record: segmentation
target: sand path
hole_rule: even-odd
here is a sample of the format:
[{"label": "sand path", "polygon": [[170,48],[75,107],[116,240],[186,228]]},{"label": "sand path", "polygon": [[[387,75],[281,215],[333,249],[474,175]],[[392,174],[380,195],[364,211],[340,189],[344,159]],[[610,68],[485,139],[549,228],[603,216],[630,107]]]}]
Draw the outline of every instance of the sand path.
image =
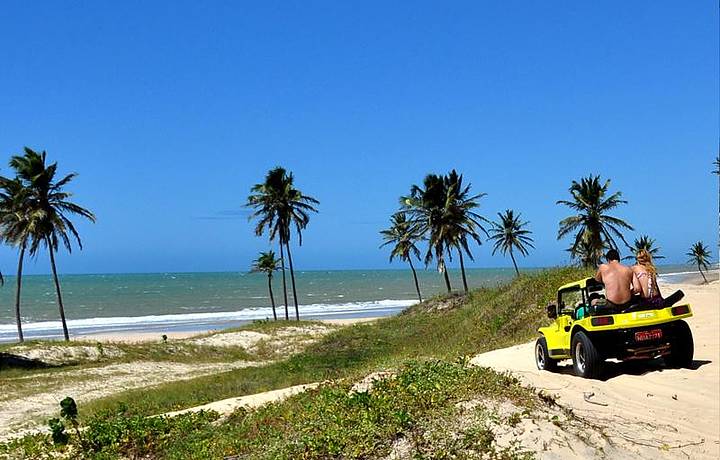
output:
[{"label": "sand path", "polygon": [[[537,370],[534,361],[534,342],[481,354],[472,359],[472,363],[514,373],[525,383],[558,396],[558,404],[572,408],[575,414],[600,427],[609,438],[609,442],[622,449],[630,458],[707,458],[720,459],[720,286],[717,282],[707,286],[680,285],[662,286],[665,293],[682,288],[696,315],[688,320],[695,340],[695,369],[665,369],[660,363],[640,364],[609,363],[605,381],[575,378],[569,365],[557,373],[541,372]],[[584,400],[591,393],[595,394],[589,398],[594,404]]]},{"label": "sand path", "polygon": [[285,388],[255,394],[215,401],[211,403],[182,410],[161,414],[170,417],[192,412],[209,411],[213,411],[217,412],[223,416],[227,416],[242,406],[247,409],[257,408],[269,403],[281,401],[289,397],[303,392],[309,389],[318,387],[321,383],[312,383],[310,384],[303,384]]}]

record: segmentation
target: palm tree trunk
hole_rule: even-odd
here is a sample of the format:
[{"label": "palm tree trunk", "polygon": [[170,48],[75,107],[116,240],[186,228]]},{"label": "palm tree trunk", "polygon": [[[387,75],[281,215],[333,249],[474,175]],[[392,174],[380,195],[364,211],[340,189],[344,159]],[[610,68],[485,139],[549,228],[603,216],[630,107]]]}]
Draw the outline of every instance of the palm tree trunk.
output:
[{"label": "palm tree trunk", "polygon": [[56,266],[53,247],[48,240],[48,249],[50,256],[51,265],[56,292],[58,303],[59,311],[61,319],[63,330],[64,337],[65,341],[69,341],[69,334],[67,326],[62,298],[59,281],[57,274]]},{"label": "palm tree trunk", "polygon": [[464,290],[464,291],[467,295],[468,292],[468,288],[465,271],[463,253],[462,255],[462,250],[458,248],[459,257],[461,272]]},{"label": "palm tree trunk", "polygon": [[419,302],[422,302],[422,299],[420,290],[418,280],[415,269],[412,262],[411,258],[408,258],[408,260],[413,276],[417,293],[418,294]]},{"label": "palm tree trunk", "polygon": [[698,269],[700,272],[704,280],[704,283],[707,284],[708,282],[707,278],[706,277],[701,268],[700,264],[698,264]]},{"label": "palm tree trunk", "polygon": [[19,255],[17,272],[16,283],[15,308],[16,320],[17,321],[18,337],[19,342],[23,342],[24,338],[22,330],[20,311],[21,285],[22,274],[23,268],[23,263],[26,246],[25,242],[23,242],[20,251]]},{"label": "palm tree trunk", "polygon": [[290,271],[293,296],[294,303],[296,315],[296,320],[299,321],[299,312],[295,281],[293,265],[289,242],[286,241],[286,246],[288,257]]},{"label": "palm tree trunk", "polygon": [[268,279],[268,284],[269,294],[270,296],[274,320],[277,321],[276,307],[273,294],[272,287],[272,276],[273,275],[269,274]]},{"label": "palm tree trunk", "polygon": [[282,275],[282,281],[284,301],[285,315],[285,320],[289,320],[289,319],[287,292],[286,280],[285,265],[284,253],[283,244],[281,240],[280,245],[280,252]]},{"label": "palm tree trunk", "polygon": [[444,262],[444,260],[440,260],[440,262],[447,290],[448,294],[452,292],[448,273],[447,268]]},{"label": "palm tree trunk", "polygon": [[511,259],[513,263],[516,273],[516,274],[519,279],[520,275],[516,261],[513,254],[512,250],[511,248],[510,253]]}]

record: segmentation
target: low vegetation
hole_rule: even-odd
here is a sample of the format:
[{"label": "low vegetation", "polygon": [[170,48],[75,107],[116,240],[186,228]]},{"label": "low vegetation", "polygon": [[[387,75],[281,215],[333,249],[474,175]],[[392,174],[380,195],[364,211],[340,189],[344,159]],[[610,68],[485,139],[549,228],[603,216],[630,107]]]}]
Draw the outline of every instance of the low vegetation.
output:
[{"label": "low vegetation", "polygon": [[[210,412],[191,413],[171,418],[128,415],[124,406],[98,414],[87,421],[82,430],[64,429],[63,421],[53,419],[55,438],[46,436],[29,437],[5,446],[6,451],[38,458],[53,450],[55,458],[233,458],[256,459],[337,458],[383,458],[394,452],[396,456],[411,448],[423,457],[455,458],[459,455],[481,454],[489,458],[522,458],[531,456],[519,446],[497,446],[491,425],[493,414],[485,411],[484,406],[476,405],[469,410],[463,403],[474,399],[508,401],[523,410],[508,418],[509,425],[531,413],[541,401],[533,392],[520,386],[514,378],[482,368],[472,368],[460,363],[429,361],[407,363],[392,377],[376,382],[369,391],[356,392],[349,381],[332,382],[279,403],[270,404],[254,411],[239,410],[218,424],[218,414]],[[457,421],[461,414],[466,422],[459,426]],[[70,417],[68,427],[72,427],[74,418]]]},{"label": "low vegetation", "polygon": [[[141,343],[105,343],[89,340],[76,340],[66,343],[35,340],[17,344],[0,344],[0,383],[3,378],[20,375],[26,376],[33,370],[41,370],[45,373],[49,370],[66,370],[142,360],[149,361],[164,361],[194,363],[233,362],[238,360],[261,361],[279,357],[273,347],[276,336],[280,335],[287,346],[297,342],[300,346],[337,327],[313,321],[304,321],[290,326],[286,323],[273,323],[265,320],[261,320],[240,328],[228,329],[218,333],[211,333],[188,340],[168,340],[159,334],[157,341]],[[226,340],[212,340],[216,337],[226,337],[231,334],[252,334],[257,333],[258,340],[254,340],[255,346],[250,349],[241,346],[242,340],[236,344]]]},{"label": "low vegetation", "polygon": [[[473,291],[464,296],[440,296],[414,306],[401,315],[371,323],[342,328],[328,334],[295,355],[265,366],[247,368],[121,393],[80,406],[80,419],[89,434],[101,430],[103,440],[86,455],[95,458],[217,458],[228,455],[237,458],[383,458],[409,442],[416,453],[437,458],[459,458],[478,451],[489,458],[515,458],[529,455],[517,447],[496,444],[483,416],[475,415],[465,428],[450,422],[458,418],[457,405],[464,400],[509,399],[522,412],[531,410],[537,402],[531,391],[521,388],[513,378],[484,369],[468,368],[463,364],[468,356],[532,339],[538,326],[545,322],[543,305],[554,297],[557,286],[588,274],[581,269],[565,268],[545,271],[519,279],[507,285]],[[241,410],[221,421],[216,414],[201,413],[169,419],[149,416],[227,398],[317,381],[327,382],[317,389],[253,411]],[[58,449],[72,451],[72,447],[55,448],[47,435],[34,435],[4,446],[5,452],[29,456]],[[377,383],[370,392],[351,392],[353,383],[374,372],[384,370],[397,376]],[[259,329],[278,327],[283,323],[254,325]],[[521,415],[509,414],[508,424]]]},{"label": "low vegetation", "polygon": [[0,386],[4,390],[0,396],[0,440],[12,433],[23,432],[44,425],[47,418],[54,410],[55,402],[69,394],[85,408],[88,402],[133,389],[138,389],[210,375],[244,367],[261,366],[287,357],[298,352],[338,327],[314,322],[288,323],[273,323],[261,321],[228,332],[208,334],[183,340],[168,340],[159,335],[155,342],[136,344],[106,344],[83,341],[66,343],[55,341],[40,341],[0,346]]}]

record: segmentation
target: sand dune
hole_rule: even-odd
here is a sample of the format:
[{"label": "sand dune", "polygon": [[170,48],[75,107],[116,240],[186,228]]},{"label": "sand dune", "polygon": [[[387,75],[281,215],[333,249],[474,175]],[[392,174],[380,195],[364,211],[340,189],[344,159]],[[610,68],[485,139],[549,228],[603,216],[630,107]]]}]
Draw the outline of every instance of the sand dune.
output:
[{"label": "sand dune", "polygon": [[[169,362],[136,361],[131,363],[118,363],[95,368],[89,368],[52,374],[54,384],[50,388],[21,396],[4,394],[0,398],[0,442],[29,433],[46,430],[46,419],[57,413],[60,400],[69,394],[82,403],[131,389],[147,387],[172,381],[177,381],[252,366],[258,366],[266,363],[242,361],[227,363],[190,364]],[[35,381],[42,381],[43,375],[37,374],[30,377]],[[68,377],[68,383],[61,383],[64,375]]]},{"label": "sand dune", "polygon": [[[70,396],[83,403],[131,389],[136,389],[223,372],[250,366],[268,365],[275,357],[292,355],[338,327],[329,324],[325,325],[296,326],[289,322],[287,326],[264,333],[253,331],[239,331],[186,338],[181,333],[171,337],[173,343],[215,347],[241,347],[251,354],[255,354],[259,347],[265,347],[264,360],[250,361],[185,363],[168,361],[99,362],[96,367],[56,370],[5,379],[7,383],[16,384],[12,390],[5,388],[0,397],[0,441],[45,429],[46,418],[57,412],[59,401],[66,396]],[[65,346],[61,343],[50,342],[45,346],[17,346],[9,350],[18,356],[54,364],[72,362],[95,362],[101,360],[98,349],[92,346]],[[123,356],[122,352],[110,342],[141,342],[145,340],[157,340],[158,333],[137,335],[125,334],[97,336],[96,340],[104,339],[107,344],[104,348],[102,359]],[[263,395],[256,400],[263,401]]]},{"label": "sand dune", "polygon": [[558,403],[571,408],[578,416],[599,427],[608,437],[608,442],[619,448],[631,458],[720,458],[720,285],[716,282],[710,285],[664,285],[664,293],[681,288],[686,294],[686,300],[692,304],[695,316],[688,320],[693,333],[695,344],[695,358],[694,369],[666,369],[660,360],[649,363],[608,363],[608,371],[602,380],[588,380],[575,377],[569,365],[557,373],[541,372],[536,369],[533,352],[534,342],[481,354],[472,359],[473,364],[509,371],[516,375],[525,383],[558,396]]}]

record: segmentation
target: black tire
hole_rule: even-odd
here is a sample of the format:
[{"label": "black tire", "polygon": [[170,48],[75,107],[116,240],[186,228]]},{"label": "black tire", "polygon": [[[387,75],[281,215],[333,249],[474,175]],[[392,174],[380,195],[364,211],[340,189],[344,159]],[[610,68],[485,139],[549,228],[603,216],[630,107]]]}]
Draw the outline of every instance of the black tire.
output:
[{"label": "black tire", "polygon": [[544,336],[539,338],[536,342],[535,347],[535,359],[537,368],[542,371],[545,370],[545,371],[554,372],[557,370],[557,360],[550,358],[545,337]]},{"label": "black tire", "polygon": [[669,367],[678,368],[690,368],[693,362],[694,350],[694,344],[692,334],[688,325],[685,321],[679,320],[674,327],[674,337],[671,343],[670,354],[665,356],[665,362]]},{"label": "black tire", "polygon": [[576,375],[584,378],[595,379],[599,377],[601,370],[603,361],[595,346],[585,332],[579,331],[573,336],[571,347],[571,354],[573,363],[573,367]]}]

